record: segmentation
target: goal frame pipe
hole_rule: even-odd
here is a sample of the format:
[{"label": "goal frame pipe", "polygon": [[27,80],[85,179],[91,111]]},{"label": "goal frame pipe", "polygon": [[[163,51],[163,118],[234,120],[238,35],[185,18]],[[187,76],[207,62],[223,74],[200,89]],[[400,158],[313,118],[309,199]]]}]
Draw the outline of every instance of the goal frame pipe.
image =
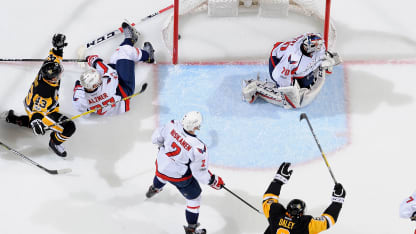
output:
[{"label": "goal frame pipe", "polygon": [[330,27],[329,29],[330,23],[330,12],[331,0],[326,0],[325,14],[324,31],[324,35],[325,47],[327,51],[328,49],[328,41],[329,33]]},{"label": "goal frame pipe", "polygon": [[174,19],[173,38],[173,48],[172,55],[173,53],[172,62],[175,66],[178,62],[178,41],[179,35],[178,31],[179,19],[179,0],[174,0]]}]

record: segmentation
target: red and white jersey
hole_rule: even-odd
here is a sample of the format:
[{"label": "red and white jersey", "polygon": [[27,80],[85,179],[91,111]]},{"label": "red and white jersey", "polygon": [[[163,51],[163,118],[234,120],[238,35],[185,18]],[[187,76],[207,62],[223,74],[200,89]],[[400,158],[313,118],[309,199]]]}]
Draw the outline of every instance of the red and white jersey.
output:
[{"label": "red and white jersey", "polygon": [[192,174],[200,183],[209,184],[211,178],[211,174],[208,169],[208,153],[205,144],[196,137],[196,136],[189,133],[184,130],[182,125],[176,121],[173,120],[163,126],[155,130],[152,136],[152,143],[161,146],[158,153],[156,163],[156,175],[161,178],[168,181],[182,181],[191,178]]},{"label": "red and white jersey", "polygon": [[412,195],[404,199],[400,205],[399,212],[400,217],[403,218],[410,218],[415,211],[416,213],[416,193],[415,191]]},{"label": "red and white jersey", "polygon": [[274,64],[275,66],[272,75],[273,78],[277,83],[280,87],[287,87],[293,84],[292,83],[293,79],[302,78],[317,69],[321,64],[325,57],[325,46],[323,45],[320,50],[312,53],[311,57],[307,56],[302,53],[301,48],[303,41],[307,38],[307,34],[304,34],[289,41],[276,43],[270,55],[279,59],[278,64]]},{"label": "red and white jersey", "polygon": [[129,103],[128,99],[124,101],[119,101],[123,98],[116,94],[116,90],[119,84],[118,77],[116,70],[105,64],[100,61],[97,62],[96,70],[100,73],[102,81],[102,85],[97,88],[94,92],[88,92],[81,86],[79,81],[77,81],[74,88],[73,101],[73,105],[76,110],[81,113],[94,109],[102,108],[95,112],[95,114],[108,116],[120,114],[125,112],[129,110]]}]

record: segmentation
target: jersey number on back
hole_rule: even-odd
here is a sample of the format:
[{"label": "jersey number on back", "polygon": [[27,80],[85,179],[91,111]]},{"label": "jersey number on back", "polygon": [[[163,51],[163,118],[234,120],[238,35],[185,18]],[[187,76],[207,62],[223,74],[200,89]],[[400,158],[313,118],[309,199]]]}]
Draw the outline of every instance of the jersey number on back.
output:
[{"label": "jersey number on back", "polygon": [[177,155],[180,154],[181,150],[180,146],[179,146],[174,142],[172,142],[171,146],[174,150],[170,152],[169,152],[165,154],[169,157],[172,157]]},{"label": "jersey number on back", "polygon": [[276,234],[290,234],[289,230],[283,228],[279,228],[279,230],[278,228]]},{"label": "jersey number on back", "polygon": [[106,100],[102,102],[102,106],[101,104],[97,104],[97,105],[91,107],[91,110],[95,109],[99,109],[98,110],[96,113],[99,115],[103,115],[108,111],[103,111],[103,108],[112,104],[112,107],[116,106],[114,104],[115,102],[114,97],[110,97],[112,98]]}]

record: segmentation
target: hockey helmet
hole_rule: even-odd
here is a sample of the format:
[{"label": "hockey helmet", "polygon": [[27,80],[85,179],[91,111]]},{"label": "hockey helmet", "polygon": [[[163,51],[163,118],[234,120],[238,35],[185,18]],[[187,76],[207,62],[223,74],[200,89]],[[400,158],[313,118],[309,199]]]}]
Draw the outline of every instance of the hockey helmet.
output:
[{"label": "hockey helmet", "polygon": [[309,53],[315,52],[320,50],[324,44],[324,41],[319,33],[309,33],[305,35],[307,36],[303,42],[303,46],[306,52]]},{"label": "hockey helmet", "polygon": [[287,211],[290,215],[291,216],[295,218],[298,218],[303,215],[305,210],[306,206],[305,202],[299,199],[294,199],[290,201],[287,206]]},{"label": "hockey helmet", "polygon": [[40,70],[41,77],[45,79],[46,80],[50,81],[54,78],[57,78],[56,82],[59,80],[60,76],[59,76],[62,72],[62,68],[60,64],[58,62],[52,61],[46,61],[42,66]]},{"label": "hockey helmet", "polygon": [[194,131],[196,127],[198,130],[202,122],[202,116],[200,112],[196,111],[191,111],[183,116],[182,121],[183,128],[187,131]]},{"label": "hockey helmet", "polygon": [[101,82],[101,77],[97,70],[96,70],[92,68],[90,69],[81,74],[80,81],[81,85],[88,90],[92,90],[95,89],[101,85],[102,81]]}]

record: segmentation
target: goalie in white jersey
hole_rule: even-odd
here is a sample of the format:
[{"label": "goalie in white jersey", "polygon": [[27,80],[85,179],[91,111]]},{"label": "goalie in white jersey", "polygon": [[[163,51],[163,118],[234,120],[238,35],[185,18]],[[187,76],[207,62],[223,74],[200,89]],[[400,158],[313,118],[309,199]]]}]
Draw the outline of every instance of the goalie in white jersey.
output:
[{"label": "goalie in white jersey", "polygon": [[259,97],[270,103],[289,109],[303,107],[307,105],[315,98],[322,88],[325,81],[325,73],[332,73],[332,67],[342,62],[337,53],[326,52],[324,42],[320,34],[307,33],[289,41],[276,43],[273,48],[269,60],[269,73],[272,81],[248,80],[242,90],[243,97],[245,101],[252,103]]},{"label": "goalie in white jersey", "polygon": [[400,205],[399,210],[399,214],[401,218],[409,219],[412,221],[416,221],[416,193],[415,191],[412,195],[404,199]]},{"label": "goalie in white jersey", "polygon": [[222,188],[224,184],[222,178],[211,173],[208,169],[209,159],[206,145],[195,136],[195,131],[200,129],[202,120],[202,116],[199,112],[193,111],[186,114],[180,122],[173,120],[155,130],[152,136],[152,143],[159,145],[159,150],[156,161],[156,174],[153,180],[153,184],[149,188],[146,197],[149,198],[160,192],[167,182],[173,184],[181,193],[186,199],[186,219],[189,226],[184,226],[186,234],[206,233],[206,229],[197,229],[200,203],[201,199],[201,188],[199,183],[210,185],[213,188],[218,190]]},{"label": "goalie in white jersey", "polygon": [[133,46],[137,42],[139,33],[133,27],[127,23],[123,23],[122,27],[124,31],[125,39],[117,49],[115,53],[111,56],[109,64],[104,63],[102,59],[95,55],[88,56],[87,61],[90,68],[81,75],[80,80],[76,81],[74,89],[73,101],[73,105],[76,110],[81,113],[94,109],[98,109],[95,113],[99,115],[103,115],[110,116],[126,112],[130,110],[130,99],[121,100],[133,94],[135,87],[135,62],[141,62],[154,63],[154,50],[152,46],[149,42],[145,42],[142,50]]}]

